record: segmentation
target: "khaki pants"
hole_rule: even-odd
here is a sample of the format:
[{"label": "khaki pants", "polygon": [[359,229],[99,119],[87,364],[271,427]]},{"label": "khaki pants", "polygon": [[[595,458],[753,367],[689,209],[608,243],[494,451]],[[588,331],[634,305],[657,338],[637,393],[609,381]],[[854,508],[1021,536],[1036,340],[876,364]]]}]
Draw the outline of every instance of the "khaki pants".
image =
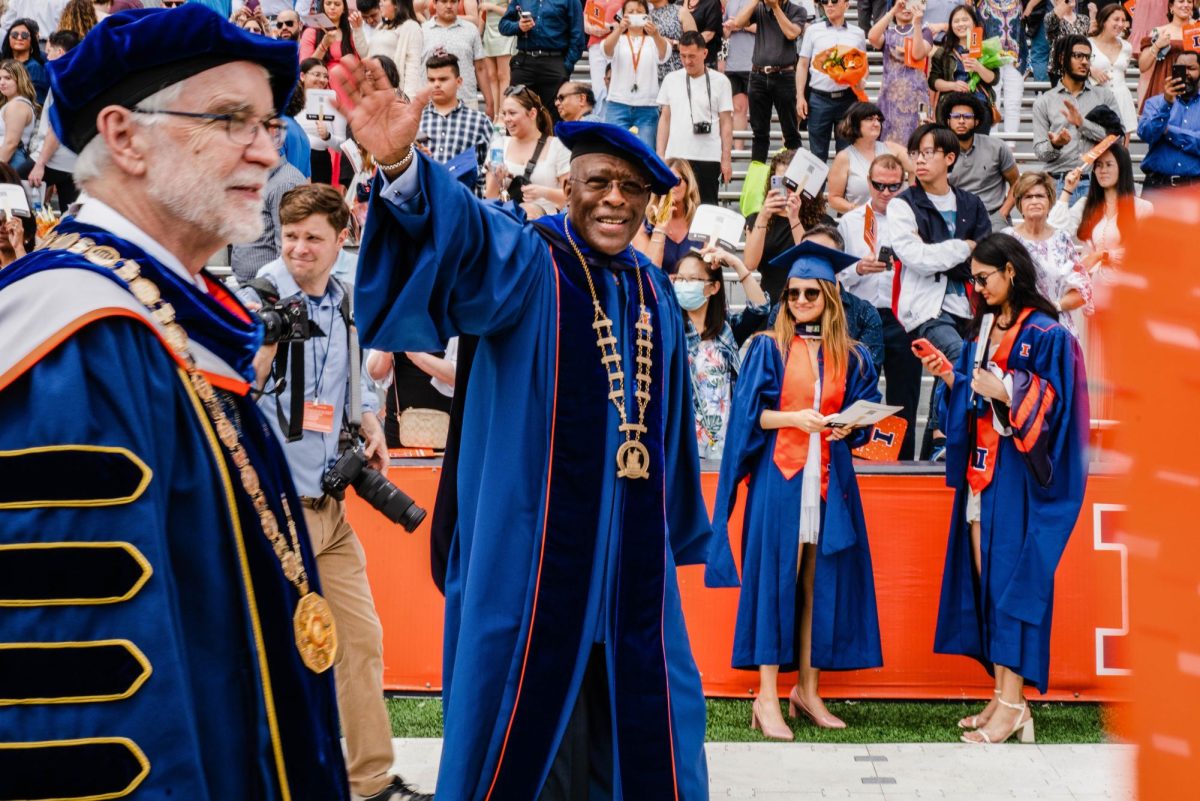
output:
[{"label": "khaki pants", "polygon": [[389,784],[393,757],[390,724],[382,689],[383,659],[382,629],[373,601],[365,570],[365,553],[356,535],[346,520],[344,503],[327,497],[322,499],[303,498],[304,514],[319,573],[322,594],[328,602],[335,620],[338,640],[338,652],[334,668],[339,715],[348,753],[347,768],[352,792],[368,797],[381,791]]}]

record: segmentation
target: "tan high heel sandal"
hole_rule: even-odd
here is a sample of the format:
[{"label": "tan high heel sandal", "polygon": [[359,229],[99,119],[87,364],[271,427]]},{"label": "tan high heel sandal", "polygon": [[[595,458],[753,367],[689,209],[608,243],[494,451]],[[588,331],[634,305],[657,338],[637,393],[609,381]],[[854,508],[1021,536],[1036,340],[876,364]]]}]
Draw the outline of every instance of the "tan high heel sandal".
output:
[{"label": "tan high heel sandal", "polygon": [[970,739],[966,733],[960,737],[961,741],[970,744],[996,744],[1005,742],[1019,732],[1018,742],[1025,744],[1031,744],[1035,742],[1034,722],[1031,714],[1026,718],[1027,703],[1014,704],[1004,701],[1002,698],[998,700],[1001,705],[1012,709],[1019,710],[1018,718],[1008,734],[994,743],[987,733],[981,728],[972,733],[982,736],[983,740]]},{"label": "tan high heel sandal", "polygon": [[[977,714],[959,720],[957,724],[960,729],[977,729],[986,724],[987,720],[980,721],[982,714]],[[994,689],[994,693],[998,698],[1002,692],[998,689]]]}]

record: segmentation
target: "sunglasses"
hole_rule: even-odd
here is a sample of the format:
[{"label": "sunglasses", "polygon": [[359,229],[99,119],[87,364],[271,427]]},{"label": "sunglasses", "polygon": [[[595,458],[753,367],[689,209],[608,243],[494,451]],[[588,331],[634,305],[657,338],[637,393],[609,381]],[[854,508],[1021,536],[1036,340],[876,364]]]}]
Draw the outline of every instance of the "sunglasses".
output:
[{"label": "sunglasses", "polygon": [[296,21],[288,20],[278,20],[274,22],[274,27],[279,28],[291,28],[296,25]]},{"label": "sunglasses", "polygon": [[505,97],[513,96],[524,93],[528,91],[527,87],[523,84],[514,84],[507,87],[503,93]]},{"label": "sunglasses", "polygon": [[949,120],[968,121],[976,119],[974,113],[960,113],[956,112],[948,115]]},{"label": "sunglasses", "polygon": [[877,191],[895,193],[900,191],[903,186],[903,182],[885,183],[870,180],[870,183]]},{"label": "sunglasses", "polygon": [[1001,272],[999,269],[990,271],[978,273],[971,276],[971,280],[974,285],[981,290],[985,288],[991,276]]},{"label": "sunglasses", "polygon": [[558,94],[555,98],[555,102],[561,102],[570,97],[584,94],[584,92],[578,91],[573,91],[575,92],[570,92]]},{"label": "sunglasses", "polygon": [[789,288],[785,289],[783,295],[785,300],[789,302],[798,302],[802,296],[807,302],[815,302],[821,295],[821,289],[813,287],[803,288]]},{"label": "sunglasses", "polygon": [[11,39],[22,40],[29,40],[31,37],[30,33],[26,31],[12,31],[9,35]]}]

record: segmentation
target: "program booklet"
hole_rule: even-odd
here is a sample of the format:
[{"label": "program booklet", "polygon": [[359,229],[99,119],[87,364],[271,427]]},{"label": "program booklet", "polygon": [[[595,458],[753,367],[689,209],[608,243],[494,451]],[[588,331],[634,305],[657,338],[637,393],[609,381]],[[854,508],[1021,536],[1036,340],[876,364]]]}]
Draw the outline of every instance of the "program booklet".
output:
[{"label": "program booklet", "polygon": [[830,426],[865,426],[872,425],[903,410],[903,406],[894,406],[863,400],[859,400],[846,409],[839,413],[825,417],[826,424]]}]

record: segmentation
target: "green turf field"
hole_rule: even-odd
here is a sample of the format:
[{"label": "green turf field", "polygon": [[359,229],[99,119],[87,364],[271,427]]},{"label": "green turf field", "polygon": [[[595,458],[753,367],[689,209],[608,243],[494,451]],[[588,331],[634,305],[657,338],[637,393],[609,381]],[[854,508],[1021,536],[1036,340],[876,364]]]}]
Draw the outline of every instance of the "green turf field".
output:
[{"label": "green turf field", "polygon": [[[957,742],[960,733],[955,724],[958,719],[979,710],[983,703],[864,701],[829,701],[829,710],[847,722],[848,729],[836,731],[818,729],[806,720],[791,722],[797,741],[836,743]],[[1036,721],[1038,742],[1046,744],[1062,743],[1081,744],[1107,742],[1103,725],[1104,710],[1099,704],[1034,702],[1032,706]],[[439,697],[405,698],[388,699],[393,734],[398,737],[440,737],[442,733],[441,701]],[[760,734],[749,730],[751,700],[710,699],[708,703],[708,741],[764,741]]]}]

